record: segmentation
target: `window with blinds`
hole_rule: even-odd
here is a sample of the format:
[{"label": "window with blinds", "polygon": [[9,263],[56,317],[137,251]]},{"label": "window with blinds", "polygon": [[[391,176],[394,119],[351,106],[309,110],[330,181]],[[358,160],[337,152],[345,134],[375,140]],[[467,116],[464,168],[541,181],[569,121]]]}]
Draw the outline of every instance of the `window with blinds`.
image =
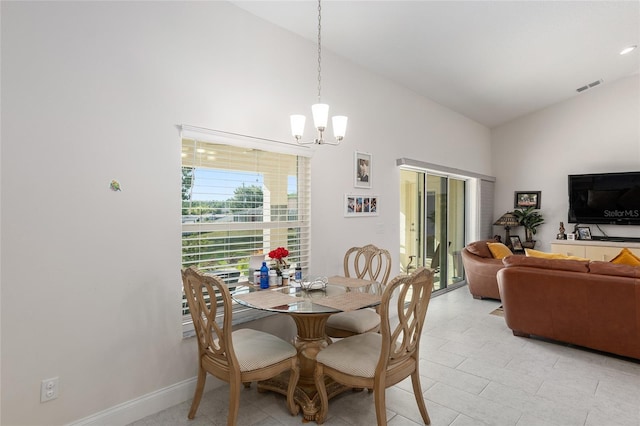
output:
[{"label": "window with blinds", "polygon": [[[308,157],[294,153],[279,152],[247,143],[240,138],[217,137],[209,132],[201,138],[183,130],[182,141],[182,183],[181,187],[182,213],[182,268],[194,266],[205,273],[219,275],[232,289],[238,284],[253,279],[249,276],[249,260],[251,255],[265,255],[279,246],[289,250],[288,263],[307,267],[309,254],[310,218],[310,168]],[[237,305],[234,309],[234,323],[245,322],[259,317],[261,312]],[[184,334],[193,334],[190,313],[183,293],[182,308]]]}]

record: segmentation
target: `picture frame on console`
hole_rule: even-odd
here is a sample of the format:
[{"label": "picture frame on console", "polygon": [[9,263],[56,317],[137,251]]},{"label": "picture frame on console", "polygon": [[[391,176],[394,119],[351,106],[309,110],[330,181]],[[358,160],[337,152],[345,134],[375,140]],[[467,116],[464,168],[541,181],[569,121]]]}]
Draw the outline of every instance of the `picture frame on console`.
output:
[{"label": "picture frame on console", "polygon": [[524,252],[524,249],[521,241],[519,236],[515,235],[516,236],[509,236],[512,248],[514,252]]},{"label": "picture frame on console", "polygon": [[533,207],[536,209],[540,209],[540,205],[541,191],[514,191],[514,208],[524,208]]},{"label": "picture frame on console", "polygon": [[579,240],[591,240],[592,238],[591,234],[590,227],[586,226],[578,226],[576,229],[577,236]]}]

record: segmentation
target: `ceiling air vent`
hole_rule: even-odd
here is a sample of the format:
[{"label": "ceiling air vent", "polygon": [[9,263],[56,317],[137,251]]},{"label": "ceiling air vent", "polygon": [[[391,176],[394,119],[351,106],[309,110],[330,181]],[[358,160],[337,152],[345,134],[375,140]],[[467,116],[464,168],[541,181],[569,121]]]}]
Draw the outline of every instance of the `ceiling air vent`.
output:
[{"label": "ceiling air vent", "polygon": [[591,88],[592,88],[603,83],[603,79],[600,79],[581,87],[575,90],[579,93]]}]

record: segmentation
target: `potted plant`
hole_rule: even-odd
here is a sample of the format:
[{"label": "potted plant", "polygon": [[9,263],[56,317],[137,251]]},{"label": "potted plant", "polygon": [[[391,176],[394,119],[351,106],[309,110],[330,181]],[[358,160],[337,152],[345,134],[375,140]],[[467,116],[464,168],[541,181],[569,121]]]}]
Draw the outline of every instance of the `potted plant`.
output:
[{"label": "potted plant", "polygon": [[530,246],[529,248],[533,248],[535,244],[533,237],[537,231],[537,227],[544,223],[544,220],[540,212],[536,210],[534,206],[519,209],[515,209],[513,213],[525,229],[525,237],[526,243],[522,243],[525,247]]}]

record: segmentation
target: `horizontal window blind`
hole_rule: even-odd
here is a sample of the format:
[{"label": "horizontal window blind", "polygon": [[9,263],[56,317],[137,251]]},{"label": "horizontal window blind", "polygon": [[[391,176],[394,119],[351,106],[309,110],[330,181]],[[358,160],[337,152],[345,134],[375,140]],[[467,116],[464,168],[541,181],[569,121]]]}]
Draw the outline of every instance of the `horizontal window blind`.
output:
[{"label": "horizontal window blind", "polygon": [[[211,135],[206,135],[206,142],[201,141],[190,132],[189,137],[182,137],[182,268],[194,266],[203,272],[220,276],[232,289],[238,283],[253,279],[249,276],[249,260],[252,255],[264,255],[269,264],[268,252],[278,247],[285,247],[289,250],[288,263],[307,268],[310,248],[310,158],[300,155],[269,151],[268,144],[263,148],[247,147],[245,143],[234,144],[224,137],[224,143],[214,143]],[[252,319],[260,312],[237,305],[234,309],[234,324]],[[183,294],[182,306],[183,318],[183,329],[187,335],[191,332],[191,317]]]}]

